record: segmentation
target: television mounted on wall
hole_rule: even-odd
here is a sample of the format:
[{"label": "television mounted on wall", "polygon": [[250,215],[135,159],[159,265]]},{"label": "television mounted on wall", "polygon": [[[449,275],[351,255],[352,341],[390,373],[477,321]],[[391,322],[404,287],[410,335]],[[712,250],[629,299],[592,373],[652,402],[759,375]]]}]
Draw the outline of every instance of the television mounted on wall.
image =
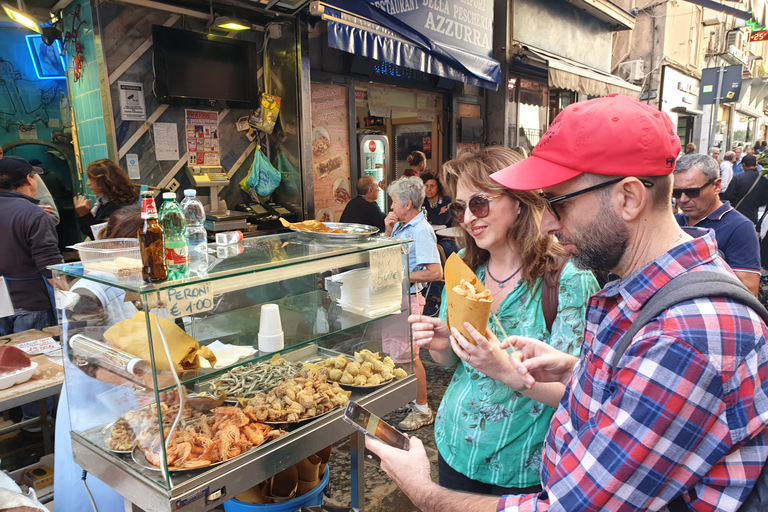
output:
[{"label": "television mounted on wall", "polygon": [[256,45],[246,41],[155,25],[153,25],[153,38],[155,82],[155,92],[162,103],[197,105],[201,101],[222,101],[232,108],[251,108],[257,105],[259,95],[257,77],[258,66]]}]

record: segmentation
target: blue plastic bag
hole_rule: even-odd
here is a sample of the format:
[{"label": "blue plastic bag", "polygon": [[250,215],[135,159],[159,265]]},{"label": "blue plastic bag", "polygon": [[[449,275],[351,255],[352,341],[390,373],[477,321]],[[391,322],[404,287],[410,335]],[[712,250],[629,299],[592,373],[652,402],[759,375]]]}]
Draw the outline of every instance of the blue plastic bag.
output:
[{"label": "blue plastic bag", "polygon": [[261,151],[257,148],[252,166],[251,171],[247,179],[247,184],[256,191],[259,196],[266,197],[270,196],[280,184],[282,179],[282,175],[269,161]]}]

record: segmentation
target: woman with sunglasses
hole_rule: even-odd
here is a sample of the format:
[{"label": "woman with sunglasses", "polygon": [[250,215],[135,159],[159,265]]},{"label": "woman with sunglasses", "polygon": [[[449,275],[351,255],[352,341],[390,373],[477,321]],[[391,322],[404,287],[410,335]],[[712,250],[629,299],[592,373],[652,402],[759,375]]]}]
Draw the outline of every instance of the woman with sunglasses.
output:
[{"label": "woman with sunglasses", "polygon": [[[410,316],[416,345],[429,349],[434,360],[446,366],[458,365],[438,411],[435,423],[440,485],[454,490],[496,495],[540,492],[539,465],[545,433],[565,387],[560,384],[545,384],[526,390],[521,377],[508,371],[510,349],[498,340],[515,334],[541,340],[565,352],[577,354],[582,343],[586,305],[589,296],[599,289],[591,272],[576,270],[565,253],[554,237],[542,235],[539,228],[545,205],[537,193],[508,190],[490,179],[490,174],[520,160],[520,155],[507,148],[493,147],[445,163],[442,174],[450,194],[456,199],[449,207],[455,222],[463,228],[461,256],[493,295],[492,314],[485,335],[475,337],[481,351],[468,358],[456,340],[467,343],[457,331],[451,333],[445,323],[447,304],[444,296],[438,318]],[[557,294],[556,316],[548,329],[542,298],[547,289]]]}]

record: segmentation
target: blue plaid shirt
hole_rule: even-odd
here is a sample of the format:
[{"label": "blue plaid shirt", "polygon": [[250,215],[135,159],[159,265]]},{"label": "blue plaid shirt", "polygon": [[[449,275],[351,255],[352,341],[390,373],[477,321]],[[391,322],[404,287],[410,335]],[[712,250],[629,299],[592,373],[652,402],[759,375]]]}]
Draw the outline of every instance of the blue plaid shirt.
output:
[{"label": "blue plaid shirt", "polygon": [[672,278],[686,271],[704,270],[731,273],[718,255],[712,231],[697,230],[704,235],[675,248],[623,280],[610,283],[591,299],[587,311],[585,337],[580,356],[547,435],[541,469],[544,492],[539,495],[504,496],[499,502],[498,511],[554,511],[603,510],[617,512],[666,509],[668,503],[681,494],[690,511],[735,511],[748,495],[766,460],[766,426],[768,422],[768,331],[759,316],[748,307],[727,298],[705,298],[683,302],[666,311],[637,334],[623,356],[618,371],[611,368],[613,348],[652,295]]}]

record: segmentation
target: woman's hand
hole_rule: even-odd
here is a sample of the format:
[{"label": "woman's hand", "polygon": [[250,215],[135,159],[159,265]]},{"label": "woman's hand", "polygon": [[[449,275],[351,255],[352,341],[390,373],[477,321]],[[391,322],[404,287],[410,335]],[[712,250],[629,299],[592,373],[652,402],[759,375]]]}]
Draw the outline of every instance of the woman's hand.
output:
[{"label": "woman's hand", "polygon": [[559,382],[566,385],[571,376],[574,366],[578,360],[575,356],[564,353],[539,340],[518,336],[511,336],[502,343],[502,348],[513,347],[519,349],[510,354],[510,358],[514,367],[521,375],[525,376],[526,385],[532,386],[534,382]]},{"label": "woman's hand", "polygon": [[393,228],[398,221],[397,215],[393,212],[389,212],[385,219],[385,233],[388,237],[392,232]]},{"label": "woman's hand", "polygon": [[408,320],[411,325],[413,339],[416,344],[421,348],[438,351],[444,351],[450,348],[450,342],[449,340],[450,332],[446,323],[441,319],[428,316],[418,315],[409,315]]},{"label": "woman's hand", "polygon": [[442,215],[448,211],[448,206],[445,206],[440,209],[439,214]]},{"label": "woman's hand", "polygon": [[471,324],[465,322],[464,326],[478,345],[471,344],[455,327],[451,329],[451,346],[458,357],[466,362],[471,366],[487,376],[505,384],[515,390],[532,387],[533,382],[527,382],[525,376],[515,371],[510,355],[491,330],[486,328],[486,337],[482,336]]},{"label": "woman's hand", "polygon": [[91,200],[81,195],[77,195],[79,196],[74,197],[73,202],[75,210],[78,216],[82,216],[86,215],[91,212],[92,206]]}]

